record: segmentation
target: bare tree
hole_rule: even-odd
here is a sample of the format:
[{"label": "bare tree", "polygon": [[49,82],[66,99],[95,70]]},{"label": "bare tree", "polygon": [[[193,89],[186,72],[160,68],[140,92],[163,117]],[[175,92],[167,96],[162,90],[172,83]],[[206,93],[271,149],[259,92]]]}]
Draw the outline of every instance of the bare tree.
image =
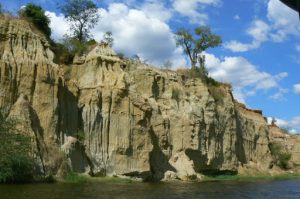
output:
[{"label": "bare tree", "polygon": [[168,70],[172,68],[173,64],[170,60],[166,60],[163,64],[162,68],[167,69]]}]

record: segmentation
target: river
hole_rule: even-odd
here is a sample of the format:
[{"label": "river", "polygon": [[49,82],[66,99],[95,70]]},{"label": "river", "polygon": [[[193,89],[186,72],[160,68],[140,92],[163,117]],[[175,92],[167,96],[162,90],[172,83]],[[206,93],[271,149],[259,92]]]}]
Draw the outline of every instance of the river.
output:
[{"label": "river", "polygon": [[131,183],[113,182],[89,183],[79,184],[66,184],[62,183],[50,184],[38,184],[16,185],[0,185],[0,199],[77,199],[81,198],[94,199],[149,199],[194,199],[211,198],[215,199],[220,198],[231,199],[240,198],[271,199],[282,198],[300,198],[300,180],[283,180],[281,181],[267,181],[245,182],[229,181],[219,182],[185,183],[181,182],[163,183],[139,183],[135,182]]}]

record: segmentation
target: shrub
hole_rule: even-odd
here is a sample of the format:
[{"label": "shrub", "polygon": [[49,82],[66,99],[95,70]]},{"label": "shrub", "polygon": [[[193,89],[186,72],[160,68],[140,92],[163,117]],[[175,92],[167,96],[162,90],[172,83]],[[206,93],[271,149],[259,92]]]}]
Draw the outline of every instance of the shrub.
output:
[{"label": "shrub", "polygon": [[190,69],[177,69],[177,74],[178,74],[185,79],[186,78],[192,78],[196,79],[198,78],[202,80],[206,85],[213,86],[220,86],[220,83],[214,79],[208,76],[208,72],[206,68],[203,66],[199,67],[197,67]]},{"label": "shrub", "polygon": [[93,39],[90,40],[86,42],[79,42],[79,40],[78,39],[67,36],[65,36],[62,42],[63,43],[58,43],[52,42],[51,47],[55,55],[55,57],[54,62],[58,64],[72,64],[74,58],[76,54],[81,55],[93,49],[97,44],[97,42]]},{"label": "shrub", "polygon": [[216,86],[208,86],[209,93],[210,93],[217,103],[222,104],[224,103],[224,99],[225,95],[224,90],[223,91],[222,87]]},{"label": "shrub", "polygon": [[180,97],[180,90],[177,88],[173,88],[172,91],[172,99],[176,100],[177,104],[179,103]]},{"label": "shrub", "polygon": [[291,153],[283,149],[281,145],[277,143],[270,143],[269,146],[269,148],[274,159],[276,165],[283,169],[289,169],[289,161],[291,158]]},{"label": "shrub", "polygon": [[30,137],[20,134],[18,130],[14,129],[15,121],[11,120],[6,120],[0,112],[0,183],[14,183],[30,181],[32,180],[34,167],[33,160],[30,155],[31,153],[31,141]]},{"label": "shrub", "polygon": [[78,130],[75,135],[76,138],[81,142],[83,142],[85,139],[85,135],[84,131],[80,130]]},{"label": "shrub", "polygon": [[73,60],[74,56],[74,54],[72,54],[64,44],[59,43],[55,43],[53,42],[52,46],[51,44],[51,49],[52,49],[55,55],[55,57],[54,62],[58,64],[71,64]]},{"label": "shrub", "polygon": [[49,26],[50,22],[50,21],[49,17],[45,15],[45,12],[42,7],[39,6],[32,3],[29,3],[23,8],[19,11],[19,15],[30,21],[41,31],[49,38],[50,38],[51,32],[51,30]]}]

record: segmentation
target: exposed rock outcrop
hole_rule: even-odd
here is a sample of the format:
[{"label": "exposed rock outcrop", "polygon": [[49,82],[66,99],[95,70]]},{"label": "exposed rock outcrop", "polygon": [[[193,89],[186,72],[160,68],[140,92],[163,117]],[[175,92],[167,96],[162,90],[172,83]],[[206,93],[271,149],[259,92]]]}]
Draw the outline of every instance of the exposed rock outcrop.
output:
[{"label": "exposed rock outcrop", "polygon": [[[35,138],[36,150],[45,174],[54,174],[63,168],[63,164],[67,162],[71,170],[78,172],[87,172],[97,175],[123,175],[137,177],[147,180],[158,180],[174,178],[184,180],[200,179],[202,174],[231,172],[236,174],[240,166],[255,163],[267,169],[271,160],[269,148],[269,131],[266,120],[259,111],[250,110],[235,101],[228,86],[222,85],[218,87],[208,86],[198,79],[187,79],[171,71],[163,71],[140,64],[122,61],[110,48],[101,44],[84,57],[79,58],[73,66],[60,67],[53,63],[53,54],[46,39],[41,34],[33,32],[33,28],[26,22],[14,19],[0,19],[0,107],[8,115],[22,115],[31,136]],[[66,69],[69,77],[64,79]]]},{"label": "exposed rock outcrop", "polygon": [[300,136],[298,135],[293,135],[289,134],[282,129],[275,125],[271,125],[269,126],[270,132],[270,140],[272,143],[276,143],[281,145],[283,149],[291,153],[291,162],[299,166],[300,164]]}]

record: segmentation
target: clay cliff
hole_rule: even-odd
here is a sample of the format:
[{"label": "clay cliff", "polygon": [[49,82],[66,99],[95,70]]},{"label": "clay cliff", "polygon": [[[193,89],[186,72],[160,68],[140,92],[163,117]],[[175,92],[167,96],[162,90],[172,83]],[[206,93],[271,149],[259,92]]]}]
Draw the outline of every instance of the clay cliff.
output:
[{"label": "clay cliff", "polygon": [[104,45],[99,45],[85,56],[78,59],[70,66],[60,66],[53,63],[54,55],[46,38],[25,21],[5,18],[0,20],[0,108],[7,117],[18,117],[21,121],[19,125],[23,132],[33,137],[34,155],[43,175],[61,175],[68,170],[100,176],[124,176],[137,177],[146,180],[165,180],[172,179],[191,180],[199,178],[204,174],[238,173],[242,167],[253,164],[266,171],[271,163],[269,128],[265,119],[260,111],[248,109],[233,98],[231,88],[225,85],[215,86],[208,86],[199,79],[189,79],[172,71],[163,71],[138,62],[121,60],[112,49]]}]

